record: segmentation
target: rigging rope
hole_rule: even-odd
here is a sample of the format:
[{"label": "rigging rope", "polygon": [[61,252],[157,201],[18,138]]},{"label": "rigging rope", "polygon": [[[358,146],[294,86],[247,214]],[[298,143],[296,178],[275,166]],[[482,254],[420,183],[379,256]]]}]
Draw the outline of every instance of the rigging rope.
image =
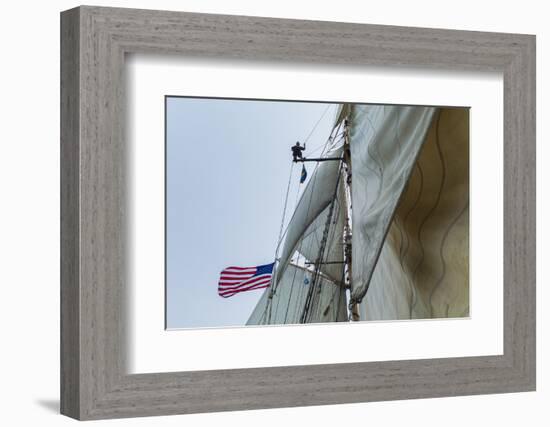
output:
[{"label": "rigging rope", "polygon": [[[322,152],[321,157],[332,148],[336,144],[340,141],[329,137],[325,143]],[[297,248],[295,250],[298,255],[296,261],[298,264],[300,258],[302,246],[304,239],[305,238],[301,238]],[[292,292],[295,286],[296,274],[295,270],[292,280],[291,287],[291,292],[289,298],[288,304],[292,295]],[[313,191],[315,187],[316,181],[313,181],[312,188],[312,193],[308,203],[307,213],[311,206]],[[299,191],[298,189],[294,211],[296,209],[298,202]],[[277,304],[275,308],[275,312],[278,313],[279,299],[277,299]],[[337,135],[340,128],[340,124],[338,127],[334,128],[331,134],[336,130]],[[269,311],[269,317],[268,324],[271,320],[271,310],[272,302]],[[311,298],[309,290],[307,293],[306,300]],[[272,295],[276,292],[277,285],[275,285]],[[285,315],[285,322],[288,315],[288,309]],[[314,171],[319,167],[319,164],[317,164]],[[284,235],[288,229],[288,225],[286,229]],[[309,243],[312,245],[313,241]],[[315,276],[319,273],[318,273],[313,275]],[[301,300],[300,302],[299,307],[301,304]],[[314,284],[314,280],[312,284]]]},{"label": "rigging rope", "polygon": [[340,162],[333,199],[330,205],[328,214],[324,228],[322,241],[319,249],[319,253],[315,262],[315,269],[312,278],[312,285],[308,292],[300,321],[300,323],[306,323],[309,317],[314,289],[318,286],[320,292],[320,284],[318,284],[320,265],[323,260],[327,240],[334,211],[334,207],[337,196],[338,187],[342,168],[342,162]]},{"label": "rigging rope", "polygon": [[[323,149],[320,155],[322,157],[329,151],[335,147],[342,139],[341,135],[340,138],[336,140],[336,139],[331,140],[330,137],[324,144]],[[282,238],[287,234],[289,224],[288,224],[284,231],[280,237],[278,244],[277,251],[282,242]],[[300,194],[299,188],[298,187],[294,209],[295,210],[298,204],[298,201]],[[314,176],[316,171],[319,166],[318,163],[315,167],[311,176]],[[308,213],[309,211],[309,205],[308,207]],[[340,126],[338,126],[337,131]],[[333,144],[328,144],[331,143]]]},{"label": "rigging rope", "polygon": [[312,129],[308,135],[304,140],[304,144],[308,141],[319,124],[320,123],[330,107],[333,105],[331,104],[329,104],[324,111],[321,116]]},{"label": "rigging rope", "polygon": [[280,246],[280,242],[282,238],[283,231],[288,199],[290,188],[294,163],[291,164],[291,165],[289,177],[287,187],[284,205],[283,212],[277,244],[275,256],[275,261],[276,261],[278,257],[278,253]]},{"label": "rigging rope", "polygon": [[[275,267],[273,272],[269,289],[269,296],[262,318],[267,315],[267,324],[271,323],[273,300],[277,287],[276,278],[278,275],[277,269],[278,265],[278,258],[282,240],[288,229],[288,225],[284,228],[286,213],[294,163],[292,163],[288,182],[279,234],[275,255]],[[342,136],[338,134],[341,126],[339,122],[338,126],[334,126],[329,137],[323,145],[321,156],[339,142]],[[312,135],[317,127],[320,123],[332,104],[329,104],[324,111],[319,119],[303,142],[306,143]],[[300,187],[301,183],[299,183],[295,201],[294,212],[298,204],[300,193]],[[285,315],[285,323],[288,315],[288,306]],[[295,273],[292,282],[293,289],[296,275]],[[298,250],[300,250],[303,239],[301,239]],[[289,305],[292,294],[292,290],[287,305]],[[279,299],[275,311],[277,315]],[[308,212],[311,204],[311,197],[308,206]],[[312,175],[314,174],[319,164],[317,164]],[[321,146],[314,149],[316,152]]]}]

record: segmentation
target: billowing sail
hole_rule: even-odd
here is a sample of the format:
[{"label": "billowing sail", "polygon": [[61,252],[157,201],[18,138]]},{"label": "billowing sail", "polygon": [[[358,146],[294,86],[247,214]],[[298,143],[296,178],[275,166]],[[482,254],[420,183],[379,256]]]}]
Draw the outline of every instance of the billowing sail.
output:
[{"label": "billowing sail", "polygon": [[353,214],[352,263],[352,299],[361,302],[358,306],[361,320],[397,319],[466,316],[469,308],[468,227],[468,113],[467,109],[384,106],[354,106],[350,119],[351,126],[350,141],[353,173],[352,196]]},{"label": "billowing sail", "polygon": [[366,294],[374,267],[400,197],[407,182],[431,122],[435,109],[427,107],[414,107],[355,105],[350,118],[351,127],[350,138],[351,159],[353,175],[352,194],[352,219],[353,227],[352,246],[353,250],[352,261],[352,299],[360,300]]},{"label": "billowing sail", "polygon": [[[300,322],[310,287],[313,286],[312,279],[312,272],[302,267],[289,264],[281,276],[280,280],[274,289],[271,302],[269,298],[271,289],[266,289],[246,324],[248,325],[289,324],[296,324]],[[345,289],[321,277],[318,283],[318,289],[313,290],[312,308],[309,322],[324,322],[347,321]]]},{"label": "billowing sail", "polygon": [[[327,161],[319,164],[309,181],[298,203],[287,229],[285,241],[278,268],[278,272],[283,272],[293,253],[296,251],[298,244],[304,236],[308,228],[322,213],[330,204],[336,193],[341,161]],[[325,157],[332,158],[336,158],[342,156],[342,146],[341,145],[327,153]],[[281,275],[277,274],[276,280],[280,281]]]},{"label": "billowing sail", "polygon": [[325,279],[321,277],[313,291],[312,298],[312,302],[306,319],[306,323],[318,323],[339,322],[348,321],[346,293],[344,286]]},{"label": "billowing sail", "polygon": [[[343,240],[346,210],[343,181],[339,181],[339,187],[324,252],[322,262],[319,270],[336,283],[343,283],[344,261],[344,247]],[[303,238],[297,247],[297,251],[306,259],[311,262],[316,262],[321,246],[322,239],[328,215],[331,207],[329,205],[315,220],[308,228],[304,234]]]}]

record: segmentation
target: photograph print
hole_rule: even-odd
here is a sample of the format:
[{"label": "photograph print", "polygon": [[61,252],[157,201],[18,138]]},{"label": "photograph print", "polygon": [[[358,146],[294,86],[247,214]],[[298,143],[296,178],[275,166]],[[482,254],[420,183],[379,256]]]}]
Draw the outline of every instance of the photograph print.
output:
[{"label": "photograph print", "polygon": [[469,107],[452,107],[184,97],[165,96],[165,274],[166,329],[176,329],[371,321],[461,318],[470,316],[469,245]]}]

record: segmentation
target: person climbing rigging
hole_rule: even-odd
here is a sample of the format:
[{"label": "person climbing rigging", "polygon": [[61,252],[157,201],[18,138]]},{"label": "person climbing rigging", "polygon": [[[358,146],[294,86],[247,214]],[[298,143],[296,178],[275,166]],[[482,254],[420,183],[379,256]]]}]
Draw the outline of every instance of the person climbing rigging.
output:
[{"label": "person climbing rigging", "polygon": [[293,157],[293,161],[296,162],[300,159],[303,159],[302,152],[303,151],[306,149],[306,145],[305,142],[303,147],[302,147],[299,142],[298,140],[295,145],[291,147],[291,149]]}]

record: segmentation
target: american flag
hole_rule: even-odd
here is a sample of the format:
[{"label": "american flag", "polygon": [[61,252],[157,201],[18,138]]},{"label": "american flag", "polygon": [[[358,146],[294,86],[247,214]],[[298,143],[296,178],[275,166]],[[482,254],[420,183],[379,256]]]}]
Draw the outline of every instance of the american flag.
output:
[{"label": "american flag", "polygon": [[267,288],[270,283],[273,271],[274,263],[252,267],[236,267],[232,266],[226,268],[220,273],[220,277],[218,285],[218,293],[221,297],[228,298],[238,293],[258,289]]}]

